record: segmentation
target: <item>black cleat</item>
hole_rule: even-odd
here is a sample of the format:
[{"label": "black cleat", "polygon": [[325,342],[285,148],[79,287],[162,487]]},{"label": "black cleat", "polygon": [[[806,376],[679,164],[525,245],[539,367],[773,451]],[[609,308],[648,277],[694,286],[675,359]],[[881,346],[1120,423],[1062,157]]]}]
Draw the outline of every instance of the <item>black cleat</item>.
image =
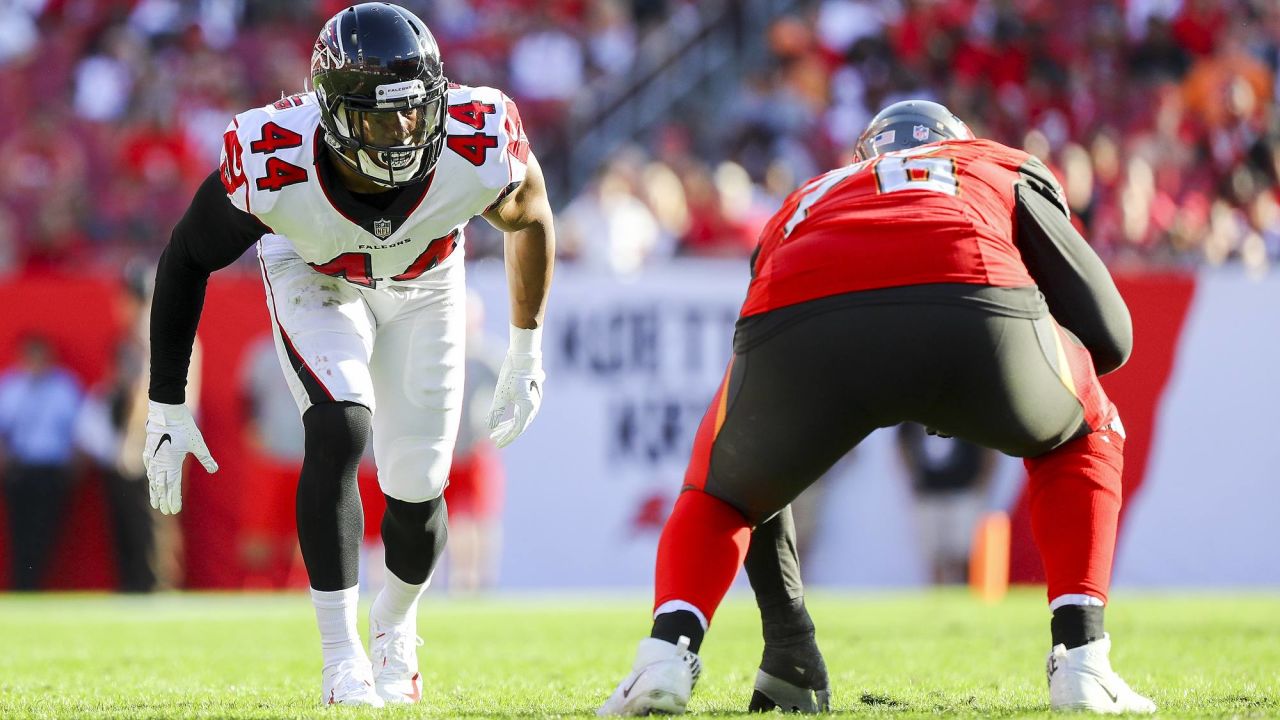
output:
[{"label": "black cleat", "polygon": [[766,644],[749,706],[750,712],[767,712],[777,709],[784,712],[815,713],[830,711],[830,694],[828,674],[823,657],[811,632],[794,639]]},{"label": "black cleat", "polygon": [[749,712],[769,712],[777,709],[783,712],[812,714],[830,711],[830,689],[815,690],[801,687],[775,677],[762,670],[758,670],[753,692],[749,707]]}]

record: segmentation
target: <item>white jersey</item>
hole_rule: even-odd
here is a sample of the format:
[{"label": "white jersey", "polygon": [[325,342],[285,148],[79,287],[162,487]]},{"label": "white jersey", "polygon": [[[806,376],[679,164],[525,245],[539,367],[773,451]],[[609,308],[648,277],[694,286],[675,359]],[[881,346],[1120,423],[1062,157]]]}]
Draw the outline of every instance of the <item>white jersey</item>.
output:
[{"label": "white jersey", "polygon": [[332,178],[322,178],[318,162],[324,141],[319,109],[313,93],[299,94],[237,115],[225,132],[221,176],[231,202],[239,209],[254,215],[276,235],[286,238],[300,257],[316,270],[363,287],[377,287],[385,283],[414,280],[459,261],[452,252],[463,242],[463,227],[473,217],[492,207],[524,179],[529,148],[516,106],[505,94],[493,88],[450,85],[447,95],[446,142],[436,166],[422,186],[407,187],[383,212],[367,207],[355,214],[351,195]]}]

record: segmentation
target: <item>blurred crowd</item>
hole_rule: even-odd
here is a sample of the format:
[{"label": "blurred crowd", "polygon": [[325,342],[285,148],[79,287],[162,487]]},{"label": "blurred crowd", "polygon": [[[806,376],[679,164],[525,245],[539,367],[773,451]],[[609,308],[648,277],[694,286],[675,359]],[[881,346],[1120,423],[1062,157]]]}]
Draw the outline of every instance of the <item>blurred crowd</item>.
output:
[{"label": "blurred crowd", "polygon": [[[197,3],[174,0],[15,0],[1,3],[6,17],[0,25],[0,92],[11,101],[0,119],[0,273],[118,268],[139,255],[154,260],[198,184],[217,166],[224,130],[233,114],[301,90],[309,73],[310,49],[324,21],[350,3],[333,0],[207,0]],[[585,82],[623,72],[630,66],[639,35],[684,0],[542,0],[533,3],[510,0],[402,0],[429,23],[440,44],[451,80],[474,85],[495,85],[518,98],[526,124],[553,128],[563,122],[566,107]]]},{"label": "blurred crowd", "polygon": [[[982,135],[1040,155],[1062,176],[1079,227],[1110,264],[1152,266],[1239,263],[1258,272],[1280,257],[1280,132],[1275,104],[1280,53],[1280,4],[1265,0],[811,0],[771,23],[767,58],[745,67],[712,123],[705,112],[678,112],[635,144],[621,149],[572,197],[557,197],[564,259],[622,273],[675,256],[747,256],[764,221],[800,181],[848,161],[854,140],[876,110],[894,100],[921,96],[946,103]],[[0,118],[0,273],[120,268],[133,257],[155,258],[198,183],[216,166],[224,127],[233,114],[302,88],[312,41],[323,21],[346,4],[335,0],[9,0],[0,32],[0,89],[11,102]],[[451,80],[499,86],[517,100],[536,152],[554,175],[568,144],[573,104],[602,86],[623,87],[638,56],[672,23],[689,22],[700,4],[686,0],[403,0],[430,24],[440,43]],[[480,231],[470,244],[473,256],[495,252],[500,244]]]},{"label": "blurred crowd", "polygon": [[1259,273],[1280,257],[1280,117],[1276,113],[1277,68],[1280,63],[1280,4],[1264,0],[1102,0],[1077,2],[1041,0],[824,0],[772,23],[767,66],[746,76],[721,125],[724,129],[714,157],[698,154],[690,126],[669,125],[647,146],[620,152],[562,217],[570,249],[626,269],[652,254],[747,254],[761,225],[799,181],[848,162],[856,139],[876,110],[901,99],[926,98],[945,103],[980,135],[1026,150],[1046,161],[1062,178],[1078,227],[1111,266],[1161,267],[1237,263]]}]

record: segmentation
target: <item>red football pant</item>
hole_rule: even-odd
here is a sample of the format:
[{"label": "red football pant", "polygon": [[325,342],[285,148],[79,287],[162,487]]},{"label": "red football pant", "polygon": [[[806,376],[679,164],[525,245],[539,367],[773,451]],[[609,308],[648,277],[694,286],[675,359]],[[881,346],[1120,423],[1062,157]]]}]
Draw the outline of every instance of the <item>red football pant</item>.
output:
[{"label": "red football pant", "polygon": [[751,527],[745,517],[729,504],[698,489],[687,488],[679,497],[662,533],[658,547],[655,586],[655,610],[664,603],[675,600],[687,602],[697,608],[709,623],[743,564],[750,542]]},{"label": "red football pant", "polygon": [[1121,502],[1124,437],[1109,429],[1103,429],[1074,440],[1042,456],[1024,460],[1029,478],[1031,529],[1045,568],[1049,600],[1068,594],[1085,594],[1106,601],[1112,567]]}]

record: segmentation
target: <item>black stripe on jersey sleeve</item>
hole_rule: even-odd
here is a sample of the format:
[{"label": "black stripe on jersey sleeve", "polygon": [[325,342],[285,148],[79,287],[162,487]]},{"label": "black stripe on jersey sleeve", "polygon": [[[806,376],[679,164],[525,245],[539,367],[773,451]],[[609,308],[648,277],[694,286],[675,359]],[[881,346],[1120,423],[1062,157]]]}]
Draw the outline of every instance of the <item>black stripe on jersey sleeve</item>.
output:
[{"label": "black stripe on jersey sleeve", "polygon": [[486,213],[489,212],[501,206],[506,199],[520,186],[521,182],[511,182],[504,188],[501,191],[494,201],[482,212]]},{"label": "black stripe on jersey sleeve", "polygon": [[255,217],[236,208],[228,198],[218,172],[213,172],[201,184],[185,214],[175,227],[158,264],[150,321],[151,367],[149,395],[153,401],[174,404],[184,403],[186,382],[195,335],[203,305],[208,278],[211,273],[232,263],[270,229]]}]

